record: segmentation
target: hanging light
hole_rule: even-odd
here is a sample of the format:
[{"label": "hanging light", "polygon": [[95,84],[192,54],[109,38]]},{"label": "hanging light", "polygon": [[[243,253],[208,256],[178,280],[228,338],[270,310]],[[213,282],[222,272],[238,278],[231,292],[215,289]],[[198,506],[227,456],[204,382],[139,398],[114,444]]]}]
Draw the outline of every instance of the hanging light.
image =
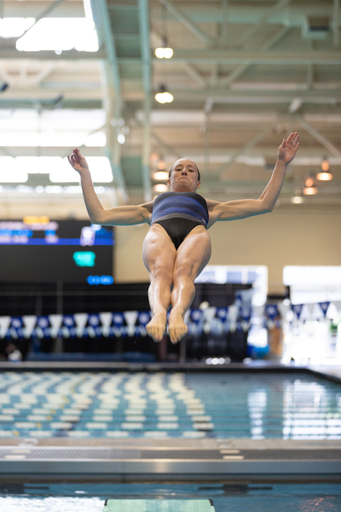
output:
[{"label": "hanging light", "polygon": [[157,58],[162,59],[162,58],[169,59],[173,56],[173,50],[172,48],[168,46],[166,38],[163,38],[162,46],[159,47],[155,49],[155,54]]},{"label": "hanging light", "polygon": [[321,169],[324,171],[329,171],[329,162],[327,158],[324,158],[321,164]]},{"label": "hanging light", "polygon": [[174,98],[172,94],[168,92],[166,86],[162,84],[159,89],[155,96],[156,101],[163,104],[164,103],[168,103],[172,102]]},{"label": "hanging light", "polygon": [[330,168],[328,159],[326,158],[324,158],[321,164],[321,170],[316,176],[318,180],[323,181],[329,181],[333,179],[333,176],[329,169]]},{"label": "hanging light", "polygon": [[314,179],[311,173],[308,173],[305,178],[305,185],[306,187],[310,187],[314,186]]},{"label": "hanging light", "polygon": [[305,188],[303,188],[303,191],[302,191],[304,195],[313,195],[317,194],[318,190],[315,185],[315,180],[312,173],[310,172],[311,173],[307,173],[305,177]]},{"label": "hanging light", "polygon": [[160,170],[164,170],[166,166],[166,164],[163,160],[159,160],[157,164],[157,168]]},{"label": "hanging light", "polygon": [[150,158],[151,162],[155,162],[155,161],[159,160],[160,156],[158,153],[152,153],[150,156]]},{"label": "hanging light", "polygon": [[169,176],[167,171],[156,171],[153,175],[153,179],[157,181],[162,181],[167,180]]},{"label": "hanging light", "polygon": [[304,202],[304,198],[302,196],[301,190],[297,189],[294,194],[291,198],[291,203],[296,204],[302,204]]},{"label": "hanging light", "polygon": [[169,191],[168,190],[168,186],[165,184],[157,184],[153,186],[154,193],[155,192],[160,193]]},{"label": "hanging light", "polygon": [[165,5],[161,5],[162,12],[161,16],[162,26],[162,34],[163,32],[162,41],[162,45],[159,47],[155,49],[155,54],[157,58],[161,59],[163,58],[168,59],[172,57],[173,55],[173,50],[172,48],[168,46],[168,38],[167,13],[167,9]]},{"label": "hanging light", "polygon": [[318,191],[318,190],[315,186],[311,185],[313,186],[305,187],[303,190],[303,194],[306,195],[316,195]]}]

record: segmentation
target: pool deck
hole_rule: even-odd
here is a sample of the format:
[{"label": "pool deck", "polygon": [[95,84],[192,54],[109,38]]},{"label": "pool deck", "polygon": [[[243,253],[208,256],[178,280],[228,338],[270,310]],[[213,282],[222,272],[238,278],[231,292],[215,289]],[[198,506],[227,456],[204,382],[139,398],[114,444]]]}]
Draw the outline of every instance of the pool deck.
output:
[{"label": "pool deck", "polygon": [[311,479],[322,478],[335,478],[341,476],[341,443],[337,440],[292,440],[270,439],[259,440],[245,439],[204,439],[200,440],[170,439],[161,440],[151,439],[87,439],[86,441],[54,438],[42,440],[28,439],[2,439],[0,445],[0,478],[21,476],[41,478],[48,477],[70,479],[79,477],[88,478],[103,478],[156,481],[162,479],[172,480],[203,481],[225,478],[243,478],[260,475],[275,478],[286,477]]},{"label": "pool deck", "polygon": [[78,362],[25,362],[0,362],[0,371],[70,371],[88,371],[92,372],[101,371],[156,372],[162,371],[167,372],[195,372],[199,371],[216,372],[225,371],[223,372],[236,371],[248,372],[275,371],[288,371],[295,372],[306,371],[341,383],[341,365],[322,364],[318,365],[291,363],[283,363],[273,360],[260,360],[247,363],[234,363],[213,365],[213,364],[187,362],[183,363],[165,363],[161,362],[149,363]]}]

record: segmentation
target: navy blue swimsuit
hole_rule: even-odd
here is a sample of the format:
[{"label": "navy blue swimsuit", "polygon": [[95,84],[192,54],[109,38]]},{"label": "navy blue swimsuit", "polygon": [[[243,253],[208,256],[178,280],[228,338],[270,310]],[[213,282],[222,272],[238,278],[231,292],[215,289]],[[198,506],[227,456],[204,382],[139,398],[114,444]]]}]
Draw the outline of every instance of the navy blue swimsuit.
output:
[{"label": "navy blue swimsuit", "polygon": [[153,204],[151,224],[159,223],[165,229],[177,249],[185,238],[198,224],[207,227],[209,217],[206,200],[197,193],[190,192],[168,192],[158,195]]}]

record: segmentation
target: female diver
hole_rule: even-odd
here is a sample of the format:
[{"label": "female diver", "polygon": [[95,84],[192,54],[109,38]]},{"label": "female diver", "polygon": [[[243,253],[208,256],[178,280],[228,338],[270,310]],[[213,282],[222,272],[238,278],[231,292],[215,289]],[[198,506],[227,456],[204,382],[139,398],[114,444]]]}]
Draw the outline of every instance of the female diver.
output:
[{"label": "female diver", "polygon": [[299,134],[295,132],[282,142],[278,150],[278,157],[271,178],[258,200],[251,199],[222,202],[205,199],[195,192],[201,186],[199,170],[194,162],[186,158],[180,159],[173,164],[167,181],[170,191],[160,195],[153,201],[139,205],[120,206],[104,210],[94,190],[87,162],[78,149],[74,149],[72,154],[68,159],[73,168],[80,174],[84,200],[91,222],[96,224],[125,226],[146,223],[151,226],[143,243],[143,261],[149,273],[151,282],[148,293],[149,301],[153,317],[146,327],[148,333],[156,341],[161,340],[166,329],[168,307],[172,306],[168,323],[170,339],[175,344],[188,332],[183,318],[192,303],[195,293],[194,280],[208,263],[211,255],[211,241],[207,231],[216,221],[229,221],[271,212],[274,207],[282,186],[287,166],[293,159],[299,146]]}]

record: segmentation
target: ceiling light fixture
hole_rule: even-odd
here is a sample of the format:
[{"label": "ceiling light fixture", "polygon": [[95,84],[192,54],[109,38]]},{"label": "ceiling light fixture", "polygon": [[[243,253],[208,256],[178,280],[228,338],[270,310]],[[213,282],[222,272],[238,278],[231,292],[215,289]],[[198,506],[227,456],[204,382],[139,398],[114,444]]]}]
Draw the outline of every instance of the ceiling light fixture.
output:
[{"label": "ceiling light fixture", "polygon": [[166,103],[170,103],[172,102],[174,98],[172,94],[169,92],[164,84],[162,84],[159,89],[155,96],[156,101],[163,104]]},{"label": "ceiling light fixture", "polygon": [[167,180],[169,176],[167,171],[156,171],[153,175],[153,179],[157,181],[160,181]]},{"label": "ceiling light fixture", "polygon": [[159,160],[160,156],[158,153],[152,153],[150,156],[150,158],[151,162],[155,162],[155,161]]},{"label": "ceiling light fixture", "polygon": [[297,189],[294,194],[291,198],[291,203],[296,204],[302,204],[304,202],[304,198],[302,196],[301,190]]},{"label": "ceiling light fixture", "polygon": [[308,187],[313,187],[315,182],[314,183],[314,179],[311,173],[308,173],[305,178],[305,186]]},{"label": "ceiling light fixture", "polygon": [[303,190],[303,194],[306,195],[316,195],[318,191],[318,189],[314,186],[308,186],[310,187],[305,187]]},{"label": "ceiling light fixture", "polygon": [[159,170],[164,170],[166,166],[165,162],[163,160],[159,160],[157,164],[158,171]]},{"label": "ceiling light fixture", "polygon": [[173,56],[173,49],[167,45],[166,39],[163,39],[163,45],[155,49],[155,54],[157,58],[162,59],[162,58],[169,59]]},{"label": "ceiling light fixture", "polygon": [[167,9],[164,4],[161,6],[162,10],[161,18],[162,26],[162,45],[155,49],[155,54],[157,58],[161,59],[163,58],[168,59],[172,57],[173,55],[173,50],[172,48],[168,46],[168,37],[167,14]]},{"label": "ceiling light fixture", "polygon": [[328,159],[326,158],[324,158],[321,164],[321,169],[324,171],[328,171],[330,166],[329,163]]},{"label": "ceiling light fixture", "polygon": [[318,180],[323,181],[329,181],[333,179],[333,174],[329,171],[330,167],[329,162],[327,158],[324,158],[321,164],[321,170],[316,176]]},{"label": "ceiling light fixture", "polygon": [[165,184],[155,184],[153,188],[154,192],[162,193],[163,192],[167,192],[168,190],[168,186]]}]

